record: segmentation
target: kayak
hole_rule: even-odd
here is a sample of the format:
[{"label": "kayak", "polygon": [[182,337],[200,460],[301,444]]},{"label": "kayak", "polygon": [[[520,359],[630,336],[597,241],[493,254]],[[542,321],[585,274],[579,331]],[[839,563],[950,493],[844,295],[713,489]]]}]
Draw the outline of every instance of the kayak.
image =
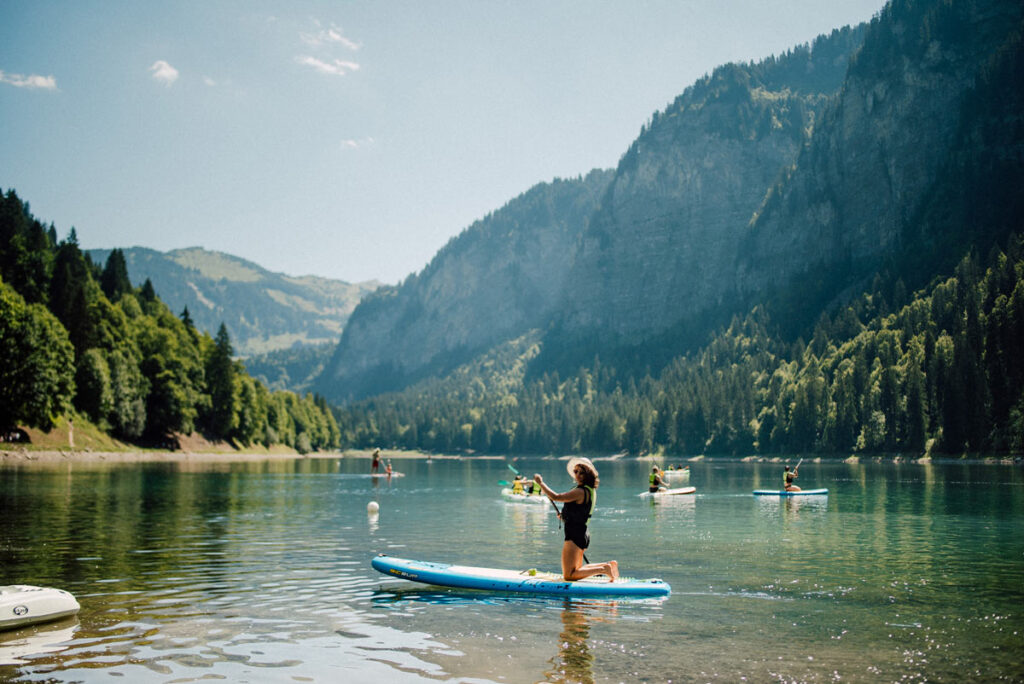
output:
[{"label": "kayak", "polygon": [[661,476],[663,480],[667,482],[680,481],[685,481],[689,480],[690,472],[688,468],[684,469],[670,470],[662,471]]},{"label": "kayak", "polygon": [[657,492],[644,492],[638,495],[642,498],[658,498],[672,496],[694,494],[696,490],[696,488],[692,486],[684,487],[664,490]]},{"label": "kayak", "polygon": [[799,496],[827,496],[828,492],[826,487],[821,489],[813,489],[797,491],[773,490],[762,489],[753,491],[753,495],[758,496],[778,496],[782,497]]},{"label": "kayak", "polygon": [[59,589],[26,585],[0,585],[0,630],[14,629],[34,624],[51,621],[76,614],[81,606],[70,593]]},{"label": "kayak", "polygon": [[528,494],[524,493],[520,494],[514,493],[511,488],[503,488],[501,491],[502,498],[509,502],[528,504],[538,504],[542,505],[546,504],[548,500],[547,496],[543,495]]},{"label": "kayak", "polygon": [[605,576],[592,577],[576,581],[565,581],[561,574],[530,570],[521,571],[456,565],[396,558],[380,555],[372,559],[372,567],[383,574],[426,584],[467,589],[476,589],[500,592],[541,594],[571,596],[608,596],[641,597],[666,596],[670,594],[670,586],[660,579],[639,580],[621,577],[614,582],[609,582]]}]

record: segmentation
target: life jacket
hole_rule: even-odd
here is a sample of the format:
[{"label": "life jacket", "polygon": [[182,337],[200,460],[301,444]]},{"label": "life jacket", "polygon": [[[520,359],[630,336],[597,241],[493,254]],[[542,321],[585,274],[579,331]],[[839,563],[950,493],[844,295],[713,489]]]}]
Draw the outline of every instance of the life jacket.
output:
[{"label": "life jacket", "polygon": [[[573,502],[567,502],[563,505],[562,512],[562,519],[567,525],[572,524],[586,525],[593,512],[596,502],[596,493],[594,488],[581,484],[576,487],[581,487],[586,491],[583,503]],[[589,506],[586,502],[589,497]]]},{"label": "life jacket", "polygon": [[652,472],[649,477],[649,483],[652,488],[661,485],[660,479],[660,475],[656,473]]},{"label": "life jacket", "polygon": [[517,479],[513,481],[512,492],[514,494],[523,494],[523,488],[524,480]]}]

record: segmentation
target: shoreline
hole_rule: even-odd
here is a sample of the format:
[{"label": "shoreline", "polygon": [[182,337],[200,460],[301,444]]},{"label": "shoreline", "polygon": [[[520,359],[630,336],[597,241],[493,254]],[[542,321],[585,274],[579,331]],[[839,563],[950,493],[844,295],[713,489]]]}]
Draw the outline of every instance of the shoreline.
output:
[{"label": "shoreline", "polygon": [[[151,462],[210,463],[236,463],[273,461],[328,459],[370,459],[372,451],[351,449],[337,452],[315,452],[304,454],[288,451],[103,451],[60,449],[0,449],[0,466],[13,464],[94,463],[101,462],[127,464]],[[934,464],[1024,465],[1024,456],[995,455],[987,457],[977,455],[951,456],[917,456],[905,454],[882,455],[811,455],[802,457],[805,463],[845,463],[849,464],[888,463],[921,465]],[[737,456],[707,455],[673,458],[646,455],[637,457],[617,454],[604,456],[590,456],[595,462],[627,460],[681,464],[693,464],[706,461],[719,462],[784,463],[801,457],[797,454],[784,456],[764,455]],[[572,456],[533,455],[525,456],[454,454],[428,454],[423,452],[381,449],[381,458],[396,460],[428,459],[445,460],[497,460],[513,462],[520,459],[565,460]]]}]

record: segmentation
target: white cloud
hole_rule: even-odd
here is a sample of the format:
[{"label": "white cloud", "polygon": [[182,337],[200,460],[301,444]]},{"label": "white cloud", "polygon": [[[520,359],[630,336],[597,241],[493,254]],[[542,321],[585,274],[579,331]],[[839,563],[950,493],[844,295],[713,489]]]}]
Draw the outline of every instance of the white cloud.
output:
[{"label": "white cloud", "polygon": [[316,32],[312,33],[300,33],[301,40],[312,47],[317,48],[330,43],[339,44],[350,50],[355,51],[359,50],[361,45],[345,36],[339,27],[333,24],[329,28],[323,29],[319,21],[313,20],[317,28]]},{"label": "white cloud", "polygon": [[57,89],[56,81],[54,76],[44,76],[33,74],[27,76],[19,74],[10,74],[0,71],[0,82],[23,88],[53,90]]},{"label": "white cloud", "polygon": [[341,146],[342,150],[356,149],[360,149],[374,144],[375,140],[371,137],[360,139],[346,139],[341,141]]},{"label": "white cloud", "polygon": [[179,71],[164,60],[158,60],[149,69],[153,74],[153,78],[164,83],[168,86],[172,85],[179,77]]},{"label": "white cloud", "polygon": [[333,59],[330,61],[325,61],[313,56],[300,56],[295,59],[299,63],[313,68],[321,73],[332,75],[343,76],[351,72],[359,70],[360,66],[358,63],[337,59]]}]

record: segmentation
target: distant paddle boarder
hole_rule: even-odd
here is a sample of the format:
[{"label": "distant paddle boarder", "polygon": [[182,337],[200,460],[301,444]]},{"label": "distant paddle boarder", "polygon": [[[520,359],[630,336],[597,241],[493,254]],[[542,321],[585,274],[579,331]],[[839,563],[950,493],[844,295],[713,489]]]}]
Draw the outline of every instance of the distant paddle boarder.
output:
[{"label": "distant paddle boarder", "polygon": [[784,487],[785,491],[797,492],[802,490],[792,482],[798,477],[798,469],[802,460],[802,458],[791,472],[788,464],[784,469]]},{"label": "distant paddle boarder", "polygon": [[586,525],[593,512],[596,501],[596,490],[599,485],[598,472],[590,460],[582,457],[574,457],[567,463],[567,470],[576,482],[576,487],[564,493],[557,493],[545,484],[540,474],[534,474],[534,481],[552,502],[563,502],[563,507],[559,515],[564,524],[565,534],[561,558],[561,562],[564,578],[568,581],[573,581],[596,575],[606,575],[612,583],[619,577],[618,565],[617,561],[584,564],[584,552],[591,542]]},{"label": "distant paddle boarder", "polygon": [[372,458],[371,473],[378,473],[380,465],[380,449],[378,448],[373,451]]}]

